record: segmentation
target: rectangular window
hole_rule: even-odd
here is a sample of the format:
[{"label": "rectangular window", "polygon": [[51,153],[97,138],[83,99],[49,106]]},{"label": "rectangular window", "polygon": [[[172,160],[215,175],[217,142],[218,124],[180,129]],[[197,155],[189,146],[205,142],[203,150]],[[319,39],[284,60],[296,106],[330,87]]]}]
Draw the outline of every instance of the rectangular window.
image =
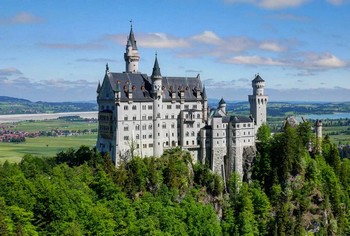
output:
[{"label": "rectangular window", "polygon": [[169,116],[167,115],[165,115],[165,119],[169,119]]},{"label": "rectangular window", "polygon": [[152,110],[152,105],[148,105],[148,110]]},{"label": "rectangular window", "polygon": [[148,116],[148,120],[152,120],[152,116]]},{"label": "rectangular window", "polygon": [[151,149],[153,147],[153,143],[150,143],[149,146]]},{"label": "rectangular window", "polygon": [[152,139],[152,134],[149,134],[149,139]]},{"label": "rectangular window", "polygon": [[124,105],[124,110],[128,110],[128,105]]},{"label": "rectangular window", "polygon": [[129,140],[129,136],[124,136],[124,140]]},{"label": "rectangular window", "polygon": [[180,109],[180,105],[176,105],[176,109]]},{"label": "rectangular window", "polygon": [[172,109],[172,106],[171,105],[167,105],[167,109]]},{"label": "rectangular window", "polygon": [[146,120],[146,115],[143,115],[142,118],[142,120]]},{"label": "rectangular window", "polygon": [[185,105],[185,109],[189,109],[189,105]]},{"label": "rectangular window", "polygon": [[174,119],[176,117],[173,115],[171,115],[171,119]]},{"label": "rectangular window", "polygon": [[146,105],[142,105],[142,110],[146,110]]},{"label": "rectangular window", "polygon": [[143,148],[147,148],[147,144],[143,144]]},{"label": "rectangular window", "polygon": [[197,105],[193,105],[193,109],[197,109]]}]

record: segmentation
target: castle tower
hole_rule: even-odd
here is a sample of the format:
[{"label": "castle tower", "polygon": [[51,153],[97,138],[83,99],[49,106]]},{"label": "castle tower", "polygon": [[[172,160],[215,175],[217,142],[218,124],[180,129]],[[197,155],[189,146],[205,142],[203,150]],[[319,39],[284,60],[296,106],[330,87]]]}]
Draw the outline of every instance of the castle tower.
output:
[{"label": "castle tower", "polygon": [[206,122],[207,122],[208,118],[208,101],[205,88],[203,85],[202,100],[203,98],[203,121]]},{"label": "castle tower", "polygon": [[322,153],[322,121],[317,119],[315,123],[316,139],[316,151],[320,153]]},{"label": "castle tower", "polygon": [[152,83],[153,105],[153,154],[156,158],[157,157],[163,154],[162,137],[162,129],[161,125],[162,109],[162,78],[156,54],[153,70],[151,77]]},{"label": "castle tower", "polygon": [[219,101],[219,108],[226,116],[226,103],[223,98]]},{"label": "castle tower", "polygon": [[257,74],[253,81],[252,82],[253,91],[253,95],[249,95],[250,111],[250,112],[254,119],[255,125],[255,132],[257,132],[258,128],[264,123],[266,123],[267,114],[267,110],[268,96],[264,94],[265,81]]},{"label": "castle tower", "polygon": [[125,64],[126,62],[126,68],[125,72],[128,73],[138,73],[138,66],[140,57],[138,51],[135,38],[134,35],[132,25],[131,26],[131,27],[129,35],[127,41],[126,47],[126,51],[124,54]]}]

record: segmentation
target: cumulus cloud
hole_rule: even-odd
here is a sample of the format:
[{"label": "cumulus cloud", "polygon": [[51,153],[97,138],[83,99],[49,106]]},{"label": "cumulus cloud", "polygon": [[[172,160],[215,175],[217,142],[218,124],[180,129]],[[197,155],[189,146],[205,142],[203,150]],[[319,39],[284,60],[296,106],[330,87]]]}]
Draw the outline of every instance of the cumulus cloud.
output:
[{"label": "cumulus cloud", "polygon": [[264,41],[266,42],[262,42],[259,46],[260,49],[274,52],[282,52],[286,50],[286,48],[279,44],[275,42],[271,41]]},{"label": "cumulus cloud", "polygon": [[151,48],[175,48],[184,47],[188,47],[191,45],[185,39],[172,36],[162,33],[153,33],[149,34],[141,35],[141,36],[139,40],[139,45],[144,47]]},{"label": "cumulus cloud", "polygon": [[272,58],[259,56],[254,55],[252,56],[237,56],[224,60],[223,61],[223,62],[231,64],[236,64],[251,65],[255,66],[255,65],[274,66],[282,66],[287,65],[283,62]]},{"label": "cumulus cloud", "polygon": [[97,83],[88,81],[83,79],[77,80],[69,80],[61,78],[36,80],[25,76],[17,68],[6,68],[4,69],[0,69],[0,94],[5,96],[20,97],[36,101],[40,100],[47,101],[77,101],[92,100],[95,98],[95,94]]},{"label": "cumulus cloud", "polygon": [[12,67],[8,68],[0,69],[0,76],[5,76],[20,75],[22,74],[22,72],[16,68]]},{"label": "cumulus cloud", "polygon": [[34,24],[42,22],[42,19],[30,13],[26,12],[19,12],[21,13],[17,13],[17,14],[7,18],[0,18],[0,24],[2,25],[6,25],[25,24]]},{"label": "cumulus cloud", "polygon": [[211,31],[204,31],[204,32],[198,35],[195,35],[191,37],[191,39],[197,42],[208,44],[215,44],[215,45],[223,43],[223,40],[213,32]]},{"label": "cumulus cloud", "polygon": [[235,4],[240,3],[251,4],[267,9],[273,9],[271,10],[278,9],[294,7],[298,7],[308,2],[310,0],[223,0],[227,3]]},{"label": "cumulus cloud", "polygon": [[[165,34],[166,33],[154,33],[142,34],[143,33],[136,35],[137,41],[137,45],[142,47],[149,48],[178,48],[189,47],[190,43],[184,38],[177,37]],[[109,34],[111,35],[107,35],[103,38],[117,42],[118,44],[125,45],[127,40],[126,36],[123,34],[124,35],[118,34]]]}]

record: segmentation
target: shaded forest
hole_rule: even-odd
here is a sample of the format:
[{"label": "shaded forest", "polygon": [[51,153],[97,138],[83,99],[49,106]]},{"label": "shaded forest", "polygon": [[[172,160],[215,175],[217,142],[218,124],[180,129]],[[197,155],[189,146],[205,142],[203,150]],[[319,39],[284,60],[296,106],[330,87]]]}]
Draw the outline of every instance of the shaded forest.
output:
[{"label": "shaded forest", "polygon": [[18,164],[5,163],[0,166],[0,235],[289,235],[349,235],[350,163],[349,159],[340,159],[337,147],[331,143],[327,137],[322,142],[322,155],[317,148],[310,152],[305,148],[313,137],[310,123],[303,123],[296,127],[286,126],[284,132],[271,136],[268,126],[262,126],[259,130],[258,137],[260,141],[257,145],[258,151],[250,183],[241,182],[239,177],[233,173],[225,187],[220,177],[212,173],[207,166],[197,163],[193,165],[190,154],[178,148],[168,150],[159,158],[143,158],[135,157],[116,168],[108,156],[103,156],[94,149],[83,146],[77,150],[72,149],[58,153],[55,157],[43,158],[28,155]]}]

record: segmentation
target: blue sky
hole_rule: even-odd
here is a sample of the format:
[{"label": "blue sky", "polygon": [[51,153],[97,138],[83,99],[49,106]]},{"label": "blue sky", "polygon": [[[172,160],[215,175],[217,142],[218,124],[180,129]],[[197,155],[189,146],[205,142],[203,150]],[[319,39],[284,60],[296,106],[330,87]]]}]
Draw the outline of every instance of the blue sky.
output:
[{"label": "blue sky", "polygon": [[37,101],[78,101],[95,100],[98,81],[102,81],[107,62],[112,72],[122,72],[126,68],[123,56],[131,19],[141,58],[139,68],[141,72],[151,74],[156,50],[162,75],[175,76],[195,76],[199,73],[206,86],[209,97],[237,101],[247,100],[247,95],[251,93],[251,81],[257,72],[266,82],[266,92],[272,101],[350,101],[350,84],[349,80],[350,56],[350,1],[346,0],[176,0],[94,1],[90,0],[24,1],[2,0],[0,11],[0,95],[19,97]]}]

